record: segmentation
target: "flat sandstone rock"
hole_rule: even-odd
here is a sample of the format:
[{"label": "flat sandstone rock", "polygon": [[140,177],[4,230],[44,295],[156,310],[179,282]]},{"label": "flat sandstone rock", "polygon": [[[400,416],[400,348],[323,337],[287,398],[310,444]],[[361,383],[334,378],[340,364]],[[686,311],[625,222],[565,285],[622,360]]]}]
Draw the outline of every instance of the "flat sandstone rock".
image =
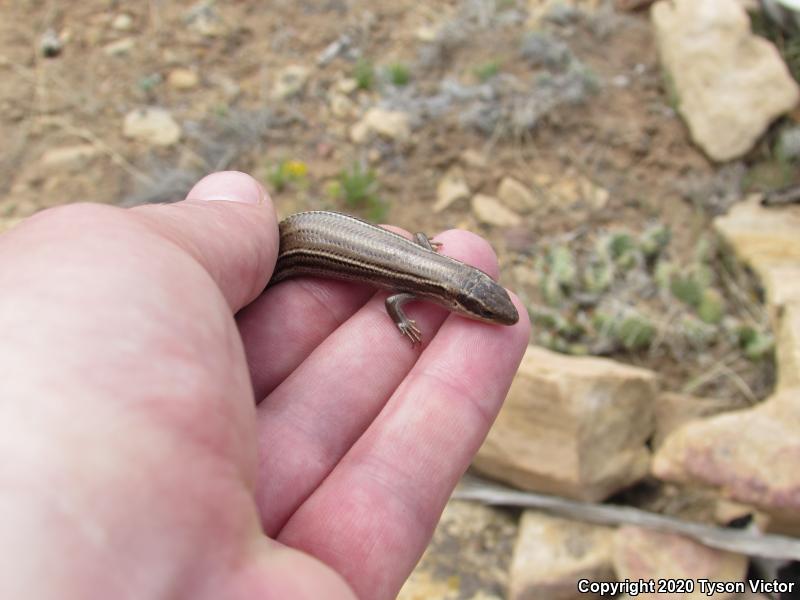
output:
[{"label": "flat sandstone rock", "polygon": [[600,358],[564,356],[535,346],[529,346],[499,416],[473,463],[478,471],[523,489],[590,501],[598,501],[637,481],[648,472],[650,456],[646,441],[654,431],[653,407],[657,391],[657,376],[653,372]]},{"label": "flat sandstone rock", "polygon": [[612,563],[612,546],[615,529],[553,516],[538,511],[527,510],[522,515],[510,571],[508,600],[577,600],[581,598],[594,597],[578,590],[578,582],[583,579],[594,581],[610,581],[615,580]]},{"label": "flat sandstone rock", "polygon": [[800,448],[800,387],[781,391],[755,407],[700,420],[688,424],[668,436],[654,457],[653,472],[656,477],[666,480],[718,488],[724,497],[760,508],[778,522],[786,525],[786,532],[800,531],[800,470],[797,466]]},{"label": "flat sandstone rock", "polygon": [[688,124],[692,138],[714,161],[727,161],[740,157],[748,152],[774,119],[792,109],[800,97],[800,92],[774,45],[751,32],[749,18],[737,0],[662,0],[654,5],[651,12],[661,60],[673,84],[679,111]]}]

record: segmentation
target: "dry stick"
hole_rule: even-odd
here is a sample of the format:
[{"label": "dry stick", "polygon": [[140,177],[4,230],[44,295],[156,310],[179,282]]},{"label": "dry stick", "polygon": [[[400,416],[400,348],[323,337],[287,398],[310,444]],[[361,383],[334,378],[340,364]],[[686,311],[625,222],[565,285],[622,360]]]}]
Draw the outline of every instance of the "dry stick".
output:
[{"label": "dry stick", "polygon": [[723,285],[739,304],[742,309],[746,312],[755,324],[762,325],[769,322],[768,316],[761,305],[751,299],[738,283],[734,274],[730,273],[727,269],[724,268],[719,270]]},{"label": "dry stick", "polygon": [[708,370],[704,373],[690,381],[682,388],[681,392],[685,394],[691,394],[695,390],[725,374],[725,370],[728,362],[732,362],[736,360],[736,354],[732,353],[724,357],[714,364],[712,368]]},{"label": "dry stick", "polygon": [[800,539],[774,534],[766,534],[748,530],[728,529],[691,522],[626,506],[587,503],[543,494],[517,491],[500,486],[485,483],[473,477],[466,477],[453,494],[452,499],[476,501],[491,505],[501,505],[536,509],[577,520],[605,525],[633,525],[660,531],[675,532],[691,538],[709,547],[737,553],[768,558],[800,560]]},{"label": "dry stick", "polygon": [[758,403],[758,399],[752,389],[742,377],[727,365],[723,364],[721,368],[723,374],[727,376],[742,393],[746,398],[750,405],[754,405]]},{"label": "dry stick", "polygon": [[669,309],[663,320],[659,323],[660,327],[657,328],[657,334],[648,351],[648,356],[651,358],[655,358],[657,352],[666,341],[672,330],[671,326],[681,313],[681,309],[677,306],[674,306]]}]

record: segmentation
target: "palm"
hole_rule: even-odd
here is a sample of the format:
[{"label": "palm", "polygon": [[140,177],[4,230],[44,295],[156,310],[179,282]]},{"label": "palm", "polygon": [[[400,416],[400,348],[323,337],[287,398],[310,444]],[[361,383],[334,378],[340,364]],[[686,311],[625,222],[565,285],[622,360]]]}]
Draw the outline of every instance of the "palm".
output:
[{"label": "palm", "polygon": [[[448,495],[483,438],[501,402],[528,339],[527,320],[508,328],[474,323],[423,304],[411,308],[429,344],[421,353],[401,337],[370,289],[324,280],[287,281],[261,295],[277,253],[275,214],[265,206],[190,202],[133,211],[87,206],[47,212],[0,238],[0,331],[0,390],[3,503],[0,513],[0,554],[9,558],[0,569],[0,597],[100,597],[353,598],[336,571],[361,598],[392,598],[423,550]],[[497,267],[489,247],[470,234],[451,232],[443,235],[444,251],[491,271]],[[223,174],[200,183],[193,192],[216,198],[220,186],[253,186],[242,174]],[[37,553],[15,551],[39,543]]]}]

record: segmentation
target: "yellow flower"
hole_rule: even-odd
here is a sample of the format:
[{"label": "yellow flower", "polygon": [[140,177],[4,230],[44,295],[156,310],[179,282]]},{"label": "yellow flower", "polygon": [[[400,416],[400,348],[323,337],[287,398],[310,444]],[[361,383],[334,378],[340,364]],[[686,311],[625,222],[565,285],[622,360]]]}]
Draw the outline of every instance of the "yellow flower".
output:
[{"label": "yellow flower", "polygon": [[291,160],[284,163],[284,170],[287,175],[288,176],[295,179],[299,179],[304,178],[307,174],[308,168],[305,162],[295,160]]}]

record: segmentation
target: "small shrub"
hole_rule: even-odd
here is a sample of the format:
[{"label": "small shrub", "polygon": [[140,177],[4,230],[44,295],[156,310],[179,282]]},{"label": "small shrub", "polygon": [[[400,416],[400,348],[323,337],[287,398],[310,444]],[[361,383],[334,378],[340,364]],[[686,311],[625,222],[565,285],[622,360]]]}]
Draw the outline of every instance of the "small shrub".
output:
[{"label": "small shrub", "polygon": [[411,73],[408,67],[402,63],[393,63],[387,69],[389,81],[394,85],[400,87],[407,85],[411,78]]},{"label": "small shrub", "polygon": [[670,285],[670,290],[675,297],[690,306],[695,307],[699,306],[706,288],[696,279],[692,273],[684,274],[678,273],[673,275]]},{"label": "small shrub", "polygon": [[356,81],[358,89],[364,90],[368,90],[372,88],[374,84],[375,76],[374,68],[371,62],[362,58],[356,64],[354,69],[353,76]]},{"label": "small shrub", "polygon": [[650,320],[639,314],[631,314],[622,320],[615,329],[615,336],[626,350],[631,351],[640,351],[649,348],[655,337],[657,329]]},{"label": "small shrub", "polygon": [[500,69],[498,62],[494,61],[490,61],[477,66],[472,70],[478,81],[485,82],[494,77],[499,73]]},{"label": "small shrub", "polygon": [[725,315],[725,304],[721,294],[713,288],[707,288],[704,292],[697,308],[698,315],[703,322],[711,324],[716,324],[720,322]]},{"label": "small shrub", "polygon": [[671,230],[666,226],[659,223],[648,228],[639,238],[639,246],[642,253],[648,261],[654,261],[667,246],[671,238]]},{"label": "small shrub", "polygon": [[387,207],[379,195],[379,184],[374,172],[357,162],[348,170],[343,170],[338,177],[338,195],[350,209],[365,210],[369,218],[373,220],[381,220],[386,213]]}]

